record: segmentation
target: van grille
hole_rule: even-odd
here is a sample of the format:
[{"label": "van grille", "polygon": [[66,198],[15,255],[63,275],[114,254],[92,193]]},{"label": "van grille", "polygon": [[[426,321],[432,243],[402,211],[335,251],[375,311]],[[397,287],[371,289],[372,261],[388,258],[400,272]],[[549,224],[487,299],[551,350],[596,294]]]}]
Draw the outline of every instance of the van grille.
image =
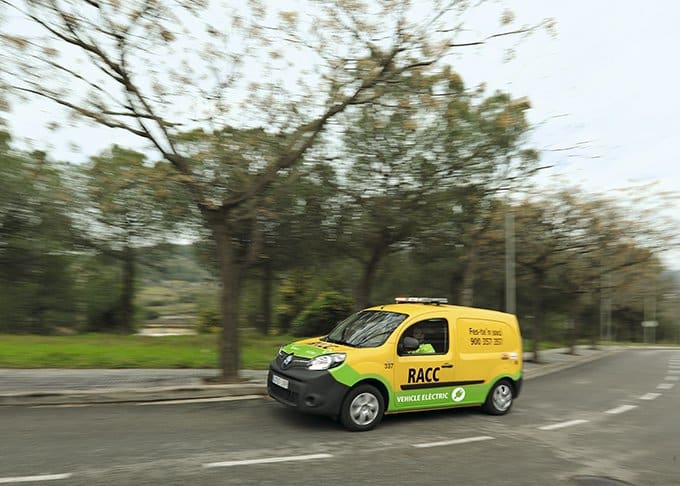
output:
[{"label": "van grille", "polygon": [[298,393],[290,390],[285,389],[276,385],[270,384],[269,387],[269,394],[276,399],[288,405],[293,406],[297,406]]},{"label": "van grille", "polygon": [[286,358],[291,355],[282,353],[277,356],[277,362],[278,366],[282,369],[301,368],[307,368],[309,363],[310,359],[306,358],[296,357],[294,356],[292,361],[288,364],[290,365],[284,367],[283,363]]}]

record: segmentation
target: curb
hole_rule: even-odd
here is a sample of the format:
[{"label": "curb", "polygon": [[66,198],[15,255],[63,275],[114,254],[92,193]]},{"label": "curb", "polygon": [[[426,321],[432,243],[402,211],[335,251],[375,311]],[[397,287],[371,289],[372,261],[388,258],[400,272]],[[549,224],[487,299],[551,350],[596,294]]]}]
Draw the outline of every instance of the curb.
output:
[{"label": "curb", "polygon": [[[126,403],[161,402],[165,401],[220,398],[248,396],[267,397],[267,384],[262,382],[250,382],[251,383],[153,387],[88,390],[65,390],[41,392],[0,393],[0,406],[35,406],[105,404]],[[533,368],[524,370],[523,376],[525,380],[530,380],[553,373],[589,363],[621,352],[626,348],[615,348],[597,352],[590,356],[576,359],[570,362],[563,362],[543,365]]]},{"label": "curb", "polygon": [[587,357],[570,362],[557,363],[544,365],[524,371],[523,376],[525,380],[529,380],[564,370],[590,363],[596,361],[605,357],[617,354],[623,351],[623,348],[616,348],[603,351],[598,351],[597,353]]},{"label": "curb", "polygon": [[90,390],[64,390],[48,392],[36,392],[0,394],[0,406],[23,406],[93,404],[104,404],[142,402],[159,402],[163,401],[246,396],[267,396],[266,383],[246,383],[244,384],[226,384],[165,387],[156,387]]}]

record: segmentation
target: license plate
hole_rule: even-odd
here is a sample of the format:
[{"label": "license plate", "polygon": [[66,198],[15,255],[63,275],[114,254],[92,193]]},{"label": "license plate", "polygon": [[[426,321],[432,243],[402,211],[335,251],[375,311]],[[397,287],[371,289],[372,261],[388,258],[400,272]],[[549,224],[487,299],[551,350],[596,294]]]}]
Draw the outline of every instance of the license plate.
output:
[{"label": "license plate", "polygon": [[289,381],[288,380],[283,378],[276,375],[272,375],[272,383],[273,383],[285,389],[288,389],[289,385]]}]

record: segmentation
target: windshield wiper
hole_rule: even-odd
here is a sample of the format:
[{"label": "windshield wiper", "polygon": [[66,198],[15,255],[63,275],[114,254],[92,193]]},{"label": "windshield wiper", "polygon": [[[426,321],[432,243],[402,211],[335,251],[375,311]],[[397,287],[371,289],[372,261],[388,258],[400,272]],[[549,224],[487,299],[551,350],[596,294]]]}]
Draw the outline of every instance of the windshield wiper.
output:
[{"label": "windshield wiper", "polygon": [[334,339],[327,336],[321,340],[323,340],[323,341],[341,345],[343,345],[351,347],[357,347],[356,345],[347,341],[340,339]]},{"label": "windshield wiper", "polygon": [[[378,333],[374,334],[370,334],[365,337],[358,342],[356,343],[356,347],[364,347],[363,345],[381,336],[385,335],[389,335],[392,331],[385,331]],[[370,347],[372,346],[364,346],[366,347]]]}]

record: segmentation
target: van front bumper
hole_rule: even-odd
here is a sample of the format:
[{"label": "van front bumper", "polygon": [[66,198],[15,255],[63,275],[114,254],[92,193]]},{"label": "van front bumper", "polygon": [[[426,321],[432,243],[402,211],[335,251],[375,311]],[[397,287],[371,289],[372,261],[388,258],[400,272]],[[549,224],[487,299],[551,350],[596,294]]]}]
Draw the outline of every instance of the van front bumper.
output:
[{"label": "van front bumper", "polygon": [[267,382],[268,394],[277,401],[288,406],[293,407],[305,412],[329,416],[334,418],[338,416],[342,402],[349,388],[335,380],[327,370],[319,371],[313,371],[298,368],[284,370],[274,361],[270,366]]}]

